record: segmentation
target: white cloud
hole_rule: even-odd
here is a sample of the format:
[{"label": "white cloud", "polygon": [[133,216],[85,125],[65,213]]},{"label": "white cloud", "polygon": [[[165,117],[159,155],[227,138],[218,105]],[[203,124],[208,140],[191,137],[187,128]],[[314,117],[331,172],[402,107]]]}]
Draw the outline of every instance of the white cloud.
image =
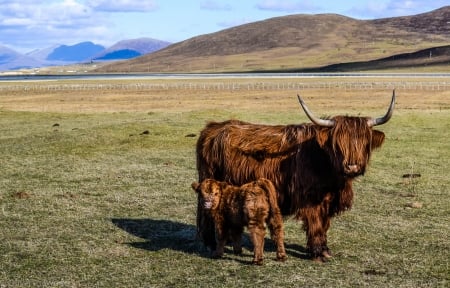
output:
[{"label": "white cloud", "polygon": [[321,9],[321,8],[317,6],[311,1],[305,0],[301,1],[285,0],[263,0],[256,4],[256,8],[262,10],[266,10],[284,12],[292,12],[311,11]]},{"label": "white cloud", "polygon": [[200,8],[206,10],[217,10],[228,11],[232,10],[232,6],[229,4],[222,4],[217,1],[207,0],[209,1],[202,1],[200,5]]},{"label": "white cloud", "polygon": [[450,4],[447,0],[436,0],[432,1],[422,0],[405,0],[397,1],[391,0],[387,6],[387,11],[391,11],[395,15],[410,15],[420,13],[424,11],[428,11],[436,9]]},{"label": "white cloud", "polygon": [[7,9],[0,9],[0,26],[0,30],[4,26],[14,25],[15,26],[24,26],[25,28],[38,27],[46,27],[64,24],[82,22],[90,17],[92,13],[91,9],[73,0],[66,0],[62,2],[53,2],[48,5],[39,5],[39,3],[31,1],[25,1],[19,5],[15,3],[4,3],[2,7]]},{"label": "white cloud", "polygon": [[26,0],[17,5],[17,1],[0,1],[0,42],[12,48],[22,52],[26,52],[37,47],[44,48],[56,44],[74,44],[78,42],[96,39],[105,39],[108,25],[110,25],[108,18],[96,12],[88,6],[75,0],[53,1],[34,1]]},{"label": "white cloud", "polygon": [[232,27],[249,23],[254,21],[247,18],[242,18],[244,19],[239,19],[224,21],[217,23],[217,24],[219,27],[228,28]]},{"label": "white cloud", "polygon": [[3,19],[0,21],[0,25],[3,26],[14,26],[18,27],[23,26],[29,26],[33,24],[34,23],[31,19],[21,18],[6,18],[8,19]]},{"label": "white cloud", "polygon": [[82,41],[91,41],[102,42],[106,44],[112,44],[117,40],[118,32],[114,32],[114,25],[111,21],[111,13],[118,12],[144,12],[153,11],[158,8],[154,1],[137,1],[121,0],[117,1],[91,0],[84,1],[78,0],[50,0],[46,1],[36,0],[7,1],[0,0],[0,43],[22,52],[27,52],[36,48],[44,48],[56,44],[75,44]]},{"label": "white cloud", "polygon": [[87,5],[98,11],[111,12],[148,12],[157,10],[158,6],[155,1],[129,0],[91,0],[87,1]]},{"label": "white cloud", "polygon": [[439,8],[443,6],[449,5],[448,0],[436,0],[432,1],[426,0],[391,0],[387,2],[372,0],[373,1],[368,1],[364,4],[356,6],[349,10],[348,14],[356,18],[369,19],[403,16],[409,15],[413,15],[430,11]]}]

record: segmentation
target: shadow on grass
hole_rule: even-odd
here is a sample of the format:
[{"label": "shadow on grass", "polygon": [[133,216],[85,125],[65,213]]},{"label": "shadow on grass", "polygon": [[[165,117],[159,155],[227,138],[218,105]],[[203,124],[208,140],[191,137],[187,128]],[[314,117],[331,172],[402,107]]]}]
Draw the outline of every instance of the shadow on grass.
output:
[{"label": "shadow on grass", "polygon": [[[144,242],[137,242],[125,243],[133,247],[150,251],[158,251],[164,249],[169,249],[208,258],[210,257],[210,253],[200,240],[196,239],[196,226],[167,220],[113,218],[111,220],[113,224],[128,233],[145,240]],[[306,248],[300,245],[286,243],[285,246],[287,254],[291,257],[303,259],[310,259]],[[252,251],[253,247],[247,233],[244,232],[242,242],[243,248]],[[264,252],[276,252],[276,246],[272,240],[266,238]],[[232,250],[227,247],[225,251],[226,254],[233,254]],[[242,259],[243,264],[249,262]]]},{"label": "shadow on grass", "polygon": [[136,248],[152,251],[158,251],[164,249],[170,249],[191,254],[197,254],[204,257],[209,257],[209,253],[200,241],[196,239],[196,226],[167,220],[141,219],[119,219],[115,218],[111,220],[113,224],[122,229],[128,233],[146,240],[145,242],[137,242],[125,243]]},{"label": "shadow on grass", "polygon": [[290,256],[294,258],[297,258],[306,260],[310,260],[311,258],[307,248],[303,246],[296,244],[289,244],[285,243],[285,245],[286,253]]}]

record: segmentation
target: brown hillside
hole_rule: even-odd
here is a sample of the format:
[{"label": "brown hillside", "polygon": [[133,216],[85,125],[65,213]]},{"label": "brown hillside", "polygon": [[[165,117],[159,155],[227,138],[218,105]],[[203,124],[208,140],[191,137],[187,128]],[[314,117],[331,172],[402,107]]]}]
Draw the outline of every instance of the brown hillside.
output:
[{"label": "brown hillside", "polygon": [[411,16],[388,18],[374,20],[370,21],[377,25],[386,25],[398,29],[410,32],[414,32],[423,34],[425,36],[430,35],[447,38],[447,40],[450,36],[450,5],[442,8],[435,10],[429,13],[425,13]]},{"label": "brown hillside", "polygon": [[428,48],[450,44],[450,25],[446,19],[450,19],[450,5],[440,9],[418,15],[371,20],[358,20],[335,14],[306,15],[300,14],[273,18],[239,26],[213,33],[199,36],[174,44],[160,51],[130,60],[103,66],[97,72],[212,72],[288,70],[316,68],[339,63],[376,60],[398,54],[413,52]]},{"label": "brown hillside", "polygon": [[[416,52],[399,54],[375,60],[340,63],[320,67],[301,69],[294,69],[289,72],[344,72],[361,71],[392,70],[404,68],[416,68],[414,69],[422,68],[435,67],[439,66],[441,69],[446,66],[450,66],[450,46],[441,46],[439,47],[428,48]],[[448,72],[446,68],[443,72]]]}]

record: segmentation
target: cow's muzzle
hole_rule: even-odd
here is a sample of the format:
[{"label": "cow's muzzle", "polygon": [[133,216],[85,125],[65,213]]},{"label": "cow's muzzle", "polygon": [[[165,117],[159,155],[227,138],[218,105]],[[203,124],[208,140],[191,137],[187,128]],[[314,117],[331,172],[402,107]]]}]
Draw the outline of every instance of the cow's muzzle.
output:
[{"label": "cow's muzzle", "polygon": [[362,169],[361,165],[355,164],[344,165],[344,174],[347,176],[352,177],[356,177],[356,176],[364,174],[364,169]]}]

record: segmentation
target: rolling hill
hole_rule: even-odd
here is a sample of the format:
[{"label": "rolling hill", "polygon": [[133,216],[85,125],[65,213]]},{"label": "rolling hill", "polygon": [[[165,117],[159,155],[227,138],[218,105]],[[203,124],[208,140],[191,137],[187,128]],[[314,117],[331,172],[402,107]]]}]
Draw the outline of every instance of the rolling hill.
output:
[{"label": "rolling hill", "polygon": [[[213,33],[199,36],[174,44],[156,52],[129,60],[113,63],[99,68],[97,72],[224,72],[251,71],[303,71],[317,69],[341,63],[358,63],[383,59],[387,63],[395,55],[409,54],[435,47],[450,45],[450,5],[430,12],[416,15],[372,20],[359,20],[335,14],[306,15],[302,14],[278,17],[239,26]],[[444,52],[438,63],[450,61]],[[364,65],[355,65],[355,69],[364,69]],[[433,57],[426,65],[433,65]],[[402,63],[406,65],[409,60],[405,58]]]}]

